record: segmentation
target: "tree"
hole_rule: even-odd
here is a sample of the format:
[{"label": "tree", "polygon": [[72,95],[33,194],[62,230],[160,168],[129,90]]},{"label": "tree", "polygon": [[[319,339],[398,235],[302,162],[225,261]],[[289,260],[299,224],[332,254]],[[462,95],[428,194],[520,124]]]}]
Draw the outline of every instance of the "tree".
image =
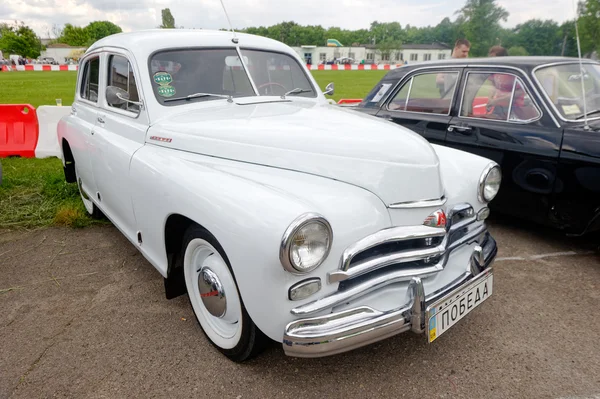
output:
[{"label": "tree", "polygon": [[90,40],[94,42],[110,35],[120,33],[123,31],[120,27],[109,21],[94,21],[87,25],[85,28],[90,39]]},{"label": "tree", "polygon": [[166,8],[161,10],[162,18],[162,23],[159,28],[167,29],[171,29],[175,28],[175,20],[169,8]]},{"label": "tree", "polygon": [[64,27],[62,36],[59,38],[59,42],[72,46],[86,46],[90,44],[91,39],[88,32],[85,28],[74,26],[67,23]]},{"label": "tree", "polygon": [[499,35],[501,31],[500,21],[506,21],[509,15],[505,9],[497,5],[495,0],[467,0],[465,6],[457,12],[463,25],[462,27],[467,37],[473,43],[470,52],[473,56],[483,56],[487,55],[489,48],[499,42]]},{"label": "tree", "polygon": [[578,19],[578,23],[582,55],[588,53],[595,51],[600,51],[600,0],[585,0],[579,2],[578,9],[579,18]]},{"label": "tree", "polygon": [[511,47],[507,50],[510,57],[511,56],[525,56],[529,55],[527,51],[524,47],[518,46],[515,46]]},{"label": "tree", "polygon": [[556,55],[560,54],[562,41],[559,25],[555,22],[550,20],[543,21],[538,19],[533,19],[516,26],[514,32],[513,45],[525,48],[530,55],[539,56],[543,56]]},{"label": "tree", "polygon": [[42,49],[41,41],[32,29],[25,25],[22,21],[20,24],[16,23],[12,26],[8,24],[0,24],[0,51],[10,54],[16,54],[28,58],[35,58],[39,57]]}]

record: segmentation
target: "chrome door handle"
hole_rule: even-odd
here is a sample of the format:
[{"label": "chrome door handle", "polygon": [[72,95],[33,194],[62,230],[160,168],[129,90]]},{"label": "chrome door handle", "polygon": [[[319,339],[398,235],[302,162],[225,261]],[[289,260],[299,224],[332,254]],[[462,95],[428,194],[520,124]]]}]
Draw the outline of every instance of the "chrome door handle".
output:
[{"label": "chrome door handle", "polygon": [[451,131],[457,130],[458,132],[471,131],[472,131],[472,127],[468,126],[449,125],[448,130],[448,131],[453,132]]},{"label": "chrome door handle", "polygon": [[105,123],[104,119],[102,117],[98,117],[97,120],[98,122],[103,124],[104,123]]}]

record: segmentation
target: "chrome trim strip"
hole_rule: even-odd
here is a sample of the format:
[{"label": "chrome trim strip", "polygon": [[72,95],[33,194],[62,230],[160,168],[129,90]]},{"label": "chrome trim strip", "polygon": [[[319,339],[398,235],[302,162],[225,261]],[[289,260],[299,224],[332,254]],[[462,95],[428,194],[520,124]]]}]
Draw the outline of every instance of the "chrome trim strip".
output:
[{"label": "chrome trim strip", "polygon": [[425,226],[408,226],[406,227],[397,227],[381,230],[356,242],[345,249],[342,255],[339,270],[348,271],[352,258],[359,253],[378,245],[390,242],[432,237],[440,237],[445,235],[445,229],[436,228]]},{"label": "chrome trim strip", "polygon": [[[373,259],[361,262],[355,265],[347,271],[341,270],[328,273],[328,282],[333,283],[342,281],[362,275],[369,272],[373,271],[395,264],[412,262],[442,255],[444,255],[446,248],[446,239],[441,244],[435,247],[431,248],[393,253]],[[408,276],[419,274],[423,268],[413,268],[408,270],[401,271]],[[441,271],[444,268],[440,268],[435,271]]]},{"label": "chrome trim strip", "polygon": [[[484,233],[489,234],[485,225],[481,225],[476,229],[453,243],[448,248],[446,254],[440,262],[432,267],[407,270],[403,270],[387,273],[376,278],[359,284],[345,291],[336,291],[329,295],[297,307],[289,311],[293,315],[305,315],[319,312],[369,293],[382,288],[390,284],[406,281],[414,277],[426,278],[444,269],[449,259],[451,252],[456,248],[477,238]],[[491,245],[492,241],[488,240],[487,245]]]},{"label": "chrome trim strip", "polygon": [[[564,118],[550,98],[543,87],[543,86],[537,77],[536,73],[539,69],[548,68],[554,66],[566,65],[573,64],[579,66],[579,60],[574,61],[570,61],[558,62],[540,65],[532,69],[532,75],[534,80],[541,90],[545,99],[550,105],[557,115],[559,119],[565,122],[570,123],[581,123],[581,121],[571,120]],[[600,66],[600,63],[596,62],[592,60],[582,60],[582,64],[587,64]],[[594,121],[600,119],[600,116],[595,118],[589,118],[588,121]]]},{"label": "chrome trim strip", "polygon": [[393,209],[411,209],[415,208],[436,207],[442,207],[447,201],[447,197],[443,196],[438,199],[433,199],[413,201],[409,201],[396,203],[388,205],[388,208]]},{"label": "chrome trim strip", "polygon": [[[407,99],[405,103],[405,106],[404,111],[406,112],[407,107],[409,98],[412,91],[413,81],[414,83],[414,76],[416,75],[412,75],[411,78],[407,95]],[[389,109],[389,103],[388,105],[388,111]]]},{"label": "chrome trim strip", "polygon": [[[509,107],[507,115],[507,120],[510,121],[511,119],[511,115],[514,99],[517,82],[519,82],[523,87],[523,85],[518,77],[516,77],[513,83],[509,105]],[[525,87],[522,88],[525,90]]]}]

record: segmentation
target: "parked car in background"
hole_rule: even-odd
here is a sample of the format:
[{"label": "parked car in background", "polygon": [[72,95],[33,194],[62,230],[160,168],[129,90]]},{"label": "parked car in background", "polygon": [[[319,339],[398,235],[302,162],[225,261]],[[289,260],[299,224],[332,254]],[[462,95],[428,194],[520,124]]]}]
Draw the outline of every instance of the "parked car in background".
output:
[{"label": "parked car in background", "polygon": [[333,94],[333,84],[323,93],[299,56],[287,45],[263,37],[218,31],[172,29],[110,35],[91,46],[81,60],[72,112],[61,120],[57,129],[66,180],[78,185],[85,208],[94,217],[106,216],[163,276],[168,299],[187,293],[195,315],[211,343],[232,360],[241,361],[259,352],[267,337],[281,343],[287,356],[313,357],[337,354],[407,331],[423,334],[428,343],[434,341],[492,295],[496,244],[484,223],[501,181],[498,165],[488,159],[432,144],[410,130],[328,104],[324,93]]},{"label": "parked car in background", "polygon": [[497,57],[486,59],[468,59],[439,61],[410,65],[387,73],[354,110],[388,120],[417,132],[432,143],[462,150],[494,160],[502,167],[503,185],[491,208],[508,215],[559,228],[570,234],[582,234],[600,229],[600,63],[583,59],[583,79],[586,92],[583,96],[579,60],[571,58],[539,57]]}]

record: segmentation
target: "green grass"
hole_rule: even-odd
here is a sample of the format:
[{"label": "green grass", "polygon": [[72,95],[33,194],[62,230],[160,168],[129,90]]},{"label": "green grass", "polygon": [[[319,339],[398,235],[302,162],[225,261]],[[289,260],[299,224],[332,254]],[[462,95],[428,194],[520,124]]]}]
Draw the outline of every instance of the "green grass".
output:
[{"label": "green grass", "polygon": [[66,183],[61,162],[58,158],[35,159],[27,158],[5,158],[0,161],[2,165],[3,182],[0,186],[0,226],[8,228],[17,227],[23,227],[28,228],[52,225],[65,225],[75,227],[83,227],[96,222],[88,216],[82,204],[76,184]]},{"label": "green grass", "polygon": [[[61,162],[58,158],[42,159],[6,158],[1,160],[3,172],[3,181],[0,187],[0,227],[20,227],[28,228],[52,225],[62,225],[81,227],[103,222],[96,222],[88,216],[82,204],[76,184],[68,184],[65,180]],[[69,106],[73,102],[77,72],[42,72],[28,71],[26,72],[0,72],[0,103],[19,104],[30,104],[36,107],[43,105],[55,105],[57,97],[61,99],[64,106]],[[323,91],[329,82],[335,82],[335,95],[327,97],[337,101],[342,98],[363,98],[384,75],[387,71],[311,71]]]},{"label": "green grass", "polygon": [[358,70],[354,71],[310,71],[323,92],[327,84],[331,82],[335,83],[335,92],[333,96],[327,96],[337,101],[342,98],[352,98],[361,99],[365,97],[375,85],[389,71],[374,71],[366,70],[360,71]]},{"label": "green grass", "polygon": [[70,71],[43,72],[39,71],[28,71],[26,72],[0,72],[0,104],[30,104],[36,107],[43,105],[56,105],[56,99],[62,99],[63,106],[69,106],[73,103],[76,81],[76,71]]}]

